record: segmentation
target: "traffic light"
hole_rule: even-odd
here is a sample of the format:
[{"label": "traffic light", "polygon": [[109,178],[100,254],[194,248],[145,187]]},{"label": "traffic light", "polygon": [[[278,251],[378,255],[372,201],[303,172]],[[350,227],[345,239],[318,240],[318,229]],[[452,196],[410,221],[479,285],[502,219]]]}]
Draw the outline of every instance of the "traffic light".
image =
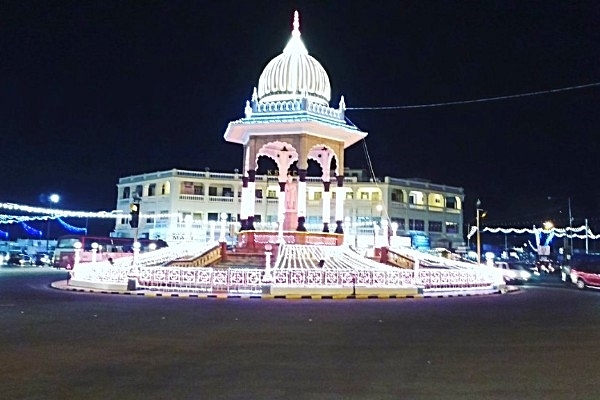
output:
[{"label": "traffic light", "polygon": [[132,228],[137,228],[139,224],[140,204],[138,203],[131,203],[130,206],[130,213],[131,217],[129,223]]}]

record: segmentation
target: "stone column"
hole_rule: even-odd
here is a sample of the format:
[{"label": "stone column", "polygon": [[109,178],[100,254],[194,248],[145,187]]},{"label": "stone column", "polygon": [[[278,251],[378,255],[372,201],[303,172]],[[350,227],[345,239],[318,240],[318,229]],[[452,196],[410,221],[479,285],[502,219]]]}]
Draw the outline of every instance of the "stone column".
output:
[{"label": "stone column", "polygon": [[241,202],[240,209],[240,222],[241,226],[240,230],[243,231],[248,230],[247,220],[249,215],[249,204],[248,204],[251,199],[249,198],[248,181],[248,177],[244,176],[242,178]]},{"label": "stone column", "polygon": [[323,232],[329,232],[329,224],[331,217],[331,202],[330,181],[323,181],[324,189],[322,200],[322,210],[323,228]]},{"label": "stone column", "polygon": [[277,214],[278,228],[279,226],[278,233],[278,241],[281,243],[283,240],[283,228],[285,220],[285,208],[286,194],[285,190],[286,186],[286,182],[278,182],[280,189],[278,195],[278,210]]},{"label": "stone column", "polygon": [[298,169],[298,192],[297,194],[298,198],[297,202],[298,206],[298,222],[297,231],[307,231],[305,226],[307,210],[306,195],[307,191],[306,176],[307,172],[306,169]]},{"label": "stone column", "polygon": [[254,223],[255,208],[256,184],[255,182],[256,172],[255,170],[248,170],[248,198],[247,223],[247,230],[255,230]]},{"label": "stone column", "polygon": [[342,234],[344,233],[342,225],[344,218],[343,214],[344,210],[344,193],[343,189],[344,175],[340,176],[336,176],[337,183],[336,194],[336,203],[335,214],[336,226],[335,233]]}]

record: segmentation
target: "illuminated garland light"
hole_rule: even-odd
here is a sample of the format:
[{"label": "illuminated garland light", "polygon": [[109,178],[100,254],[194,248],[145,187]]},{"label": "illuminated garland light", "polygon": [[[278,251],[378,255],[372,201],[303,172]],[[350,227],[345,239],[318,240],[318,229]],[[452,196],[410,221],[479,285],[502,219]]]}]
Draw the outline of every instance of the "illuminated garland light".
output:
[{"label": "illuminated garland light", "polygon": [[[10,203],[0,203],[0,209],[5,209],[23,212],[33,214],[43,214],[35,216],[21,216],[0,214],[0,224],[40,220],[44,221],[61,217],[80,218],[113,219],[130,218],[130,214],[121,212],[121,210],[92,212],[84,211],[79,211],[65,210],[50,208],[35,207]],[[181,213],[171,213],[167,214],[140,214],[140,218],[176,218],[183,219]]]},{"label": "illuminated garland light", "polygon": [[[586,226],[581,226],[576,228],[572,227],[560,228],[553,228],[549,230],[538,228],[492,228],[486,227],[482,229],[482,232],[510,234],[532,234],[537,235],[540,233],[548,234],[550,238],[554,236],[561,238],[563,237],[585,239],[585,238],[594,239],[600,239],[600,234],[594,234],[590,228]],[[477,231],[477,227],[472,227],[472,228],[467,237],[469,238]],[[583,230],[584,234],[577,234],[574,232],[582,232]]]},{"label": "illuminated garland light", "polygon": [[120,218],[128,216],[127,214],[122,214],[112,211],[109,212],[105,211],[96,212],[78,211],[55,209],[20,205],[12,203],[0,203],[0,208],[34,214],[44,214],[48,216],[44,217],[36,217],[42,219],[51,217],[52,218],[64,217],[85,218],[98,218],[111,219]]},{"label": "illuminated garland light", "polygon": [[64,228],[70,232],[87,234],[87,228],[82,228],[76,227],[65,222],[62,218],[59,217],[55,219],[62,225],[63,229]]},{"label": "illuminated garland light", "polygon": [[21,222],[21,224],[24,229],[29,235],[41,238],[42,236],[42,231],[36,229],[28,225],[24,222]]}]

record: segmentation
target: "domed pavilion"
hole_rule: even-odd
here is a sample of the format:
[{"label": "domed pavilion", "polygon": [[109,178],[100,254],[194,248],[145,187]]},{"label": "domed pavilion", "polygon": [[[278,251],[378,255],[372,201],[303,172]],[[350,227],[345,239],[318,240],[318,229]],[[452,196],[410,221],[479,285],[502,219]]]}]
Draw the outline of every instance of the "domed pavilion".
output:
[{"label": "domed pavilion", "polygon": [[[224,136],[226,141],[243,145],[244,149],[240,219],[242,232],[254,230],[256,176],[260,160],[265,156],[273,160],[277,167],[276,175],[279,185],[277,218],[280,240],[284,231],[306,231],[305,224],[307,213],[307,170],[309,163],[316,162],[321,171],[320,179],[323,183],[322,210],[323,232],[343,233],[345,191],[344,186],[344,150],[368,135],[346,120],[344,99],[342,95],[337,108],[330,107],[331,89],[328,73],[319,62],[309,54],[301,38],[299,14],[295,11],[291,37],[283,51],[268,63],[259,77],[258,86],[254,88],[251,98],[246,104],[243,118],[229,123]],[[336,191],[335,204],[332,204],[332,189]],[[332,207],[334,211],[333,221],[331,217]]]}]

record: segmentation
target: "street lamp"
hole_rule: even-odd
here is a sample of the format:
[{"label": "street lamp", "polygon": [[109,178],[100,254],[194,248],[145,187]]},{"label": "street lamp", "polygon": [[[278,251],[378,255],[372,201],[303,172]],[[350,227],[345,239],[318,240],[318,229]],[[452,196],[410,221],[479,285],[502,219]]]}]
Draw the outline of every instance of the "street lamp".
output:
[{"label": "street lamp", "polygon": [[[47,220],[46,241],[46,252],[49,253],[49,247],[50,227],[50,222],[51,220],[50,215]],[[60,201],[60,197],[58,194],[52,193],[54,194],[50,194],[47,198],[47,200],[52,206],[52,204],[56,204]]]},{"label": "street lamp", "polygon": [[487,212],[480,208],[482,202],[478,199],[476,203],[476,214],[477,236],[477,261],[479,265],[481,262],[481,247],[480,226],[480,218],[484,218]]},{"label": "street lamp", "polygon": [[380,223],[381,223],[383,207],[382,204],[377,204],[376,209],[379,214],[379,219]]},{"label": "street lamp", "polygon": [[221,243],[226,242],[226,234],[225,229],[226,231],[226,225],[228,216],[227,213],[223,212],[220,215],[220,231],[219,242]]}]

